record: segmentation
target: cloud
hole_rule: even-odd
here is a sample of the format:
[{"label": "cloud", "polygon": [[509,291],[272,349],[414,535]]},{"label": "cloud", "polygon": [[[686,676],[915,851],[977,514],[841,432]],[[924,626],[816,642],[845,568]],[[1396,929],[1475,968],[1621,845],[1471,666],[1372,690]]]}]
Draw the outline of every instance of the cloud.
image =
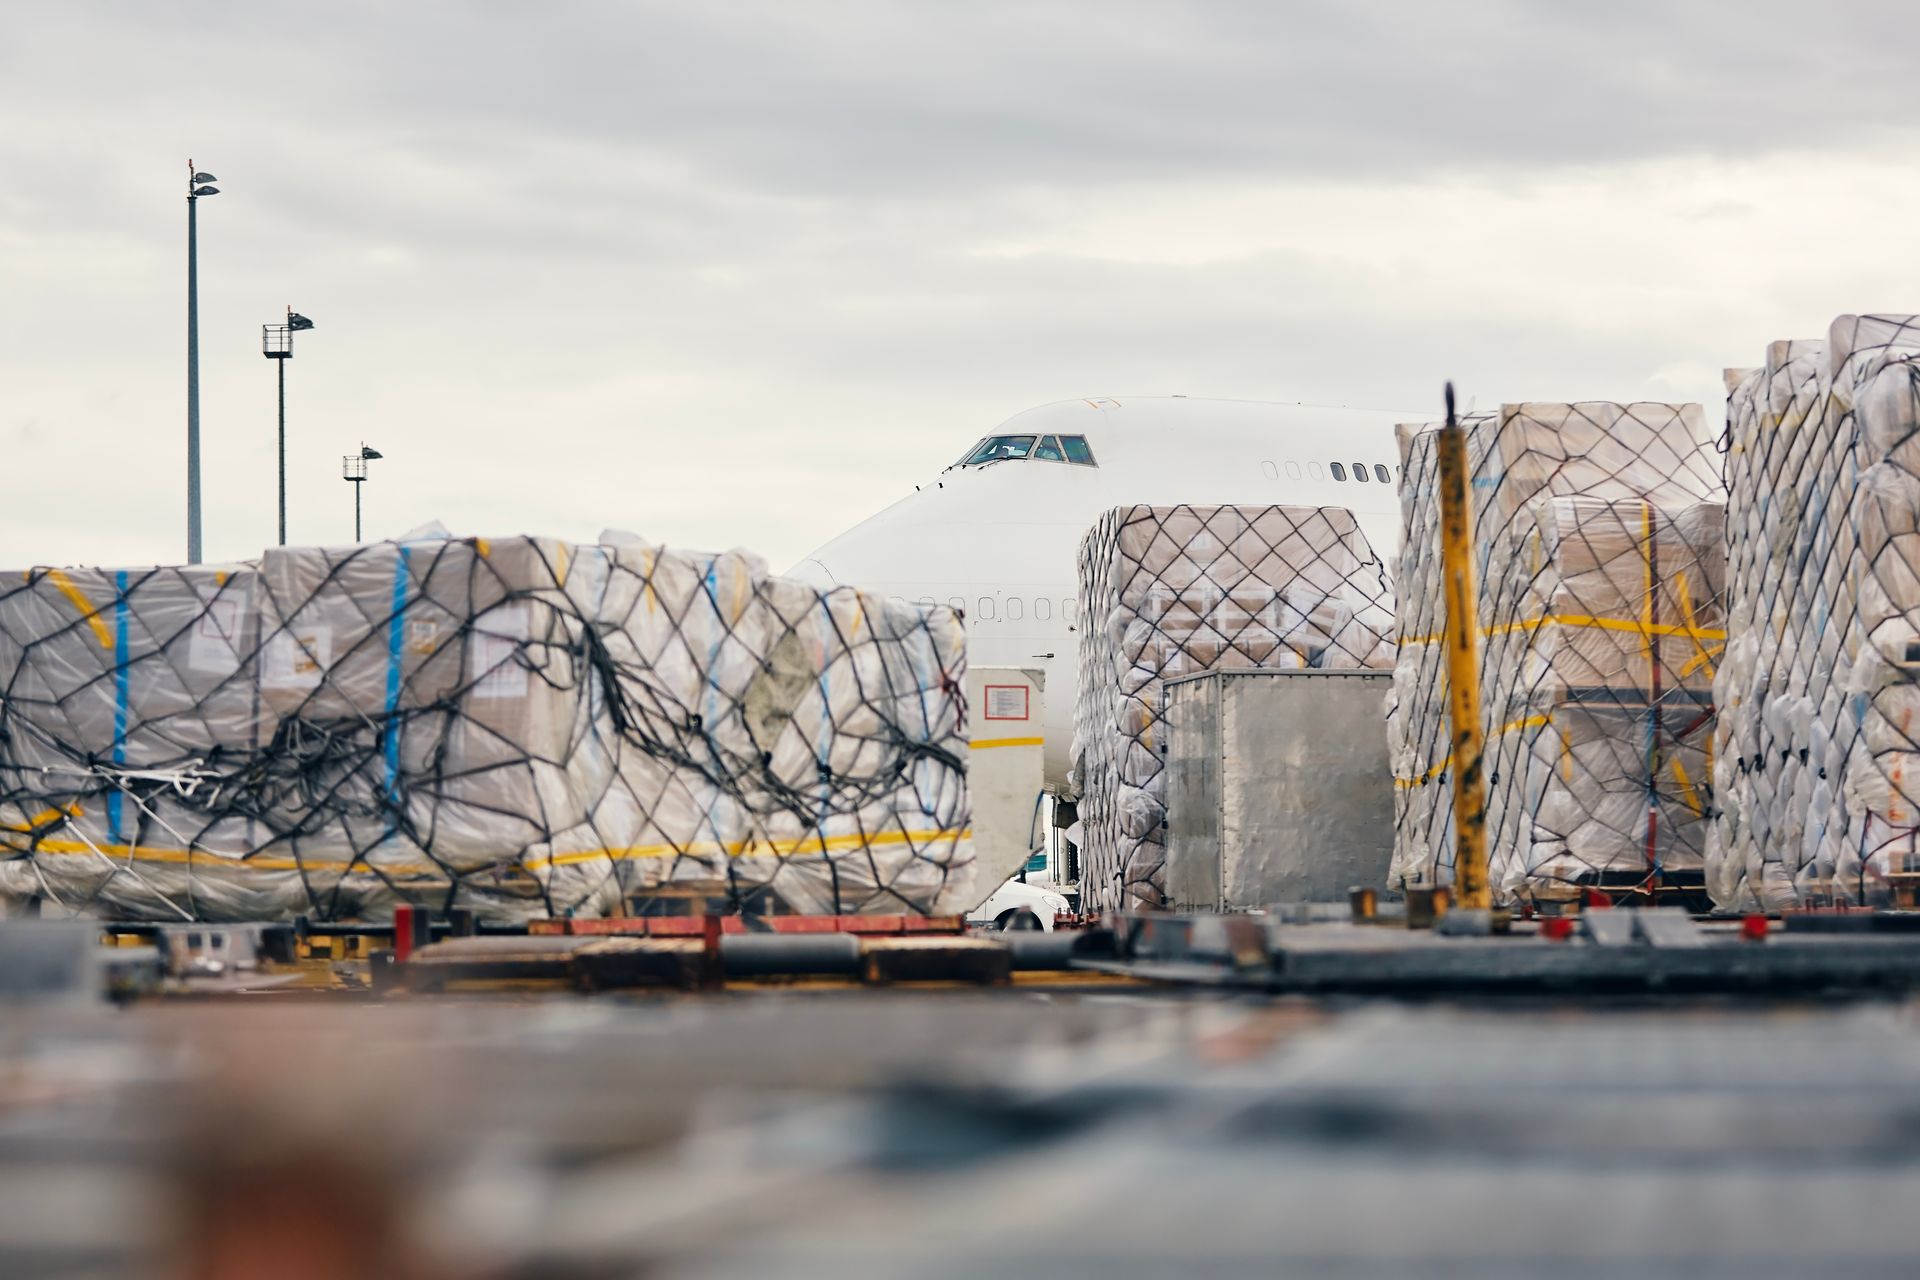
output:
[{"label": "cloud", "polygon": [[939,467],[1007,414],[1066,395],[1168,391],[1418,408],[1449,375],[1485,403],[1523,397],[1718,395],[1718,365],[1750,362],[1767,338],[1818,330],[1835,311],[1920,301],[1920,286],[1883,247],[1900,243],[1915,196],[1902,51],[1893,4],[1836,5],[1815,21],[1787,4],[1130,4],[1088,4],[11,5],[1,17],[0,150],[0,433],[18,478],[0,514],[0,563],[125,562],[179,555],[183,459],[181,167],[189,154],[223,179],[204,209],[202,345],[211,550],[250,555],[273,530],[273,368],[258,355],[258,327],[292,304],[318,321],[289,368],[292,537],[338,541],[350,531],[351,499],[337,462],[363,438],[385,452],[367,489],[370,532],[389,535],[436,515],[458,529],[590,535],[613,524],[691,545],[753,545],[782,565]]}]

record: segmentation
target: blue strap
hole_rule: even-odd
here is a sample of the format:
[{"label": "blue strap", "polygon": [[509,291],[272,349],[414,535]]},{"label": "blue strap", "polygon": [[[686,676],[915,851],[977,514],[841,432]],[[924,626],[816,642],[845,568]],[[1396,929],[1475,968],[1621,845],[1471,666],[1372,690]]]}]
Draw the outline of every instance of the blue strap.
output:
[{"label": "blue strap", "polygon": [[385,707],[384,752],[386,789],[389,802],[398,803],[399,747],[399,726],[396,714],[401,688],[404,630],[404,613],[407,606],[410,569],[410,550],[404,545],[398,548],[391,597],[391,613],[388,630],[388,665]]},{"label": "blue strap", "polygon": [[[115,626],[115,697],[112,760],[116,767],[125,765],[129,691],[128,651],[129,613],[127,597],[127,573],[123,570],[116,573]],[[110,841],[117,844],[122,842],[122,820],[123,798],[120,780],[117,775],[107,800]]]}]

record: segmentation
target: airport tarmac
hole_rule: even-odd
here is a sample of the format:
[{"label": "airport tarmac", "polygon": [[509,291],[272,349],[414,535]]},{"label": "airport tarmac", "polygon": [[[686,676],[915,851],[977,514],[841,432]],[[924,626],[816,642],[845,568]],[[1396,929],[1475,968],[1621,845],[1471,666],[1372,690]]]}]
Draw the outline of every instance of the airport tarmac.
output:
[{"label": "airport tarmac", "polygon": [[1906,1000],[1764,1002],[1717,999],[1394,1002],[1134,991],[1039,993],[1015,989],[789,990],[637,998],[548,995],[343,1001],[257,997],[17,1010],[0,1027],[0,1273],[11,1277],[179,1275],[660,1276],[1275,1275],[1894,1275],[1920,1256],[1920,1006]]}]

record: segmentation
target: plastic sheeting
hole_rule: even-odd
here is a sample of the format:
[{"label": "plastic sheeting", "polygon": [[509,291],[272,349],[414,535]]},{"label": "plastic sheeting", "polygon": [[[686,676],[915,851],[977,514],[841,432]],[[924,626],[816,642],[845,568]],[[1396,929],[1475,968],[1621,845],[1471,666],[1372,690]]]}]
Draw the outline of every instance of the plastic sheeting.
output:
[{"label": "plastic sheeting", "polygon": [[1729,710],[1719,734],[1716,782],[1723,796],[1709,856],[1709,891],[1727,909],[1780,908],[1834,902],[1883,906],[1920,866],[1920,687],[1920,475],[1920,316],[1848,315],[1835,319],[1825,340],[1776,341],[1759,368],[1729,371],[1728,444],[1731,639],[1716,688]]},{"label": "plastic sheeting", "polygon": [[613,911],[632,894],[674,886],[807,912],[956,911],[971,898],[972,856],[965,780],[964,641],[958,617],[841,587],[827,592],[770,576],[757,557],[677,551],[611,533],[598,544],[425,536],[340,548],[275,548],[253,564],[120,570],[36,570],[8,576],[0,598],[0,901],[34,898],[121,918],[231,919],[377,917],[399,902],[469,908],[493,920]]},{"label": "plastic sheeting", "polygon": [[[1724,638],[1724,543],[1718,460],[1696,404],[1515,404],[1466,420],[1471,485],[1491,878],[1501,899],[1565,897],[1583,883],[1649,880],[1673,873],[1700,874],[1711,802],[1712,681]],[[1449,883],[1453,864],[1451,741],[1439,543],[1435,427],[1401,427],[1403,545],[1398,585],[1398,651],[1389,710],[1390,755],[1396,784],[1395,851],[1390,880],[1397,885]]]},{"label": "plastic sheeting", "polygon": [[1162,687],[1168,679],[1201,671],[1264,668],[1386,668],[1392,665],[1393,600],[1383,566],[1349,512],[1340,508],[1142,505],[1110,509],[1086,534],[1079,552],[1079,686],[1072,753],[1083,834],[1082,902],[1096,910],[1165,905],[1166,805]]}]

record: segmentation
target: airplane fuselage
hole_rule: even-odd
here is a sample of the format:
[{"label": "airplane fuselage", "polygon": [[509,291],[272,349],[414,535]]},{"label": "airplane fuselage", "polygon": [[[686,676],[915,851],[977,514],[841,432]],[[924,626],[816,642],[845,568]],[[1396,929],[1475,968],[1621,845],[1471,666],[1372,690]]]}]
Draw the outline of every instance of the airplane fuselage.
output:
[{"label": "airplane fuselage", "polygon": [[1106,509],[1127,504],[1276,504],[1343,507],[1352,510],[1375,551],[1393,568],[1400,539],[1393,424],[1418,414],[1240,401],[1152,397],[1061,401],[1016,414],[917,490],[815,550],[788,572],[819,584],[847,584],[925,604],[948,604],[966,614],[970,664],[1040,668],[1045,671],[1046,774],[1050,784],[1064,780],[1077,684],[1078,634],[1077,551],[1082,536]]}]

